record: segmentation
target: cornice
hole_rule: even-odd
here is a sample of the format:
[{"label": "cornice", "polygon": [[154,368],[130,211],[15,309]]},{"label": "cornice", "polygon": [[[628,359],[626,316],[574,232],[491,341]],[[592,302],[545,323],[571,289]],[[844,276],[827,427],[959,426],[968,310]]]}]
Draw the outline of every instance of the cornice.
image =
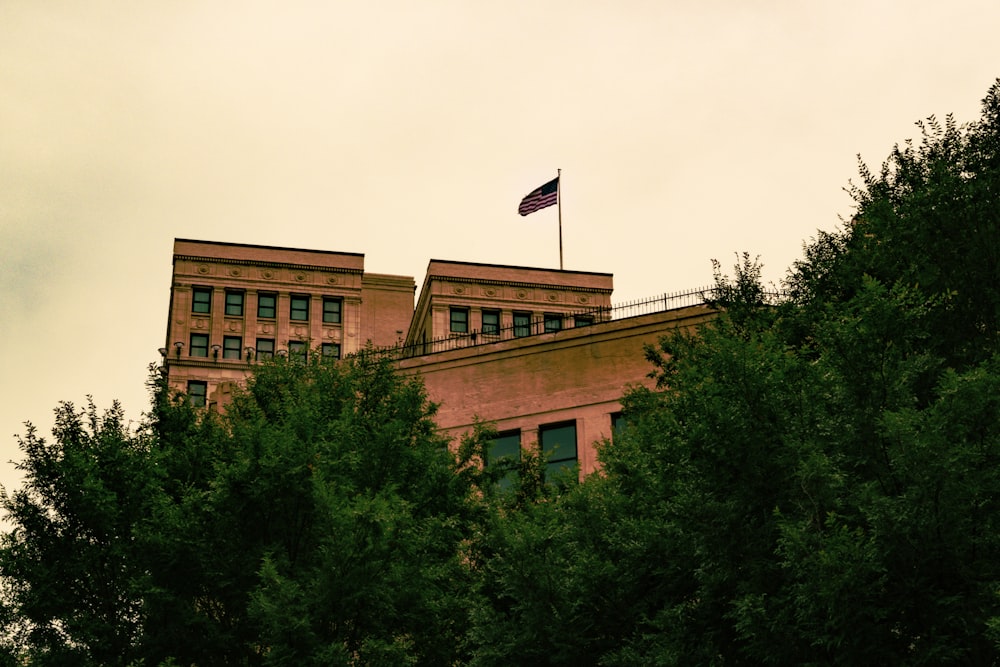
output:
[{"label": "cornice", "polygon": [[542,289],[552,291],[583,292],[609,294],[613,292],[613,288],[601,288],[581,286],[574,286],[554,285],[550,283],[541,283],[518,281],[449,276],[437,275],[427,275],[427,282],[435,280],[456,283],[464,283],[512,287]]},{"label": "cornice", "polygon": [[364,269],[357,269],[282,262],[234,259],[228,259],[190,255],[174,254],[174,261],[180,260],[223,265],[236,265],[257,267],[280,268],[299,270],[309,270],[334,273],[342,273],[364,275]]}]

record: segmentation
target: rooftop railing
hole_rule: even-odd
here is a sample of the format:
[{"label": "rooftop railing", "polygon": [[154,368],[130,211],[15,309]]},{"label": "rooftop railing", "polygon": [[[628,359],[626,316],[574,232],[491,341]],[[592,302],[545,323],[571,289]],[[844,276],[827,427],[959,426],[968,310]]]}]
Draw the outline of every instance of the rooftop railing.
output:
[{"label": "rooftop railing", "polygon": [[700,287],[603,307],[585,309],[552,315],[533,315],[529,320],[521,321],[507,327],[495,327],[452,333],[447,336],[407,345],[391,346],[372,350],[375,354],[388,356],[393,359],[407,358],[552,333],[571,328],[577,328],[603,322],[614,321],[704,304],[712,298],[715,287]]}]

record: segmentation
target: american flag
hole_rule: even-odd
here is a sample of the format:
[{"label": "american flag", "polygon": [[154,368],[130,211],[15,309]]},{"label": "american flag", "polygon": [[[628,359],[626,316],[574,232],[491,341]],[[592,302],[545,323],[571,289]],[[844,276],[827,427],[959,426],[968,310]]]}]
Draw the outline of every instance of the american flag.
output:
[{"label": "american flag", "polygon": [[543,208],[556,204],[558,200],[559,176],[534,190],[523,198],[518,208],[518,212],[521,216],[525,216]]}]

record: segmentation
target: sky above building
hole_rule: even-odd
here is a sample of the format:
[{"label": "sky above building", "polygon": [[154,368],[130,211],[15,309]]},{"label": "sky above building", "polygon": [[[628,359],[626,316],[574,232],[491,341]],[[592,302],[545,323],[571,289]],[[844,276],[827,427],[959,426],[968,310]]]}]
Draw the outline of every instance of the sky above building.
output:
[{"label": "sky above building", "polygon": [[981,100],[1000,72],[1000,5],[994,0],[839,0],[835,2],[708,0],[704,2],[454,1],[286,2],[187,0],[155,2],[5,0],[0,6],[0,464],[0,482],[9,487],[19,476],[7,462],[20,456],[15,437],[29,420],[47,435],[59,400],[84,406],[89,394],[102,410],[118,399],[134,421],[149,405],[144,380],[165,338],[173,238],[183,238],[364,253],[366,270],[414,277],[419,286],[430,258],[559,268],[557,207],[519,217],[518,201],[562,170],[562,219],[565,269],[614,273],[616,303],[709,284],[713,257],[730,267],[742,251],[761,256],[766,280],[778,284],[816,230],[835,230],[853,209],[844,188],[857,174],[857,156],[877,167],[896,144],[919,135],[915,120],[952,113],[960,124],[978,118]]}]

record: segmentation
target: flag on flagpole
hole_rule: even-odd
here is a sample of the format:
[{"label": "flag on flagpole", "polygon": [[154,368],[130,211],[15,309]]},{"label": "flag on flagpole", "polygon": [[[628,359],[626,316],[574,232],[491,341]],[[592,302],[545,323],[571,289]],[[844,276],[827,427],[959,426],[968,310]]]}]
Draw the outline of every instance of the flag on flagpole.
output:
[{"label": "flag on flagpole", "polygon": [[559,176],[534,190],[523,198],[519,205],[518,212],[521,216],[525,216],[543,208],[556,204],[558,200]]}]

